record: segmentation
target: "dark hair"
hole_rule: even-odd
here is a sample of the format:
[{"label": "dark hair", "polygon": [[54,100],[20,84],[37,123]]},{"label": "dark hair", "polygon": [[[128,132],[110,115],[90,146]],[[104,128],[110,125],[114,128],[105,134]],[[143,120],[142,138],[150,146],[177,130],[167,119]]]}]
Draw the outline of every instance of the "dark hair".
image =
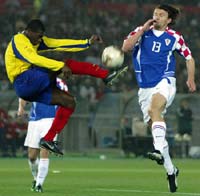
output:
[{"label": "dark hair", "polygon": [[30,30],[34,32],[44,32],[45,30],[45,28],[42,22],[38,19],[34,19],[30,21],[27,25],[25,29],[28,30]]},{"label": "dark hair", "polygon": [[167,12],[168,12],[169,19],[170,17],[172,20],[170,24],[171,25],[175,24],[176,20],[180,13],[180,10],[170,5],[166,4],[162,4],[156,7],[156,8],[164,10]]}]

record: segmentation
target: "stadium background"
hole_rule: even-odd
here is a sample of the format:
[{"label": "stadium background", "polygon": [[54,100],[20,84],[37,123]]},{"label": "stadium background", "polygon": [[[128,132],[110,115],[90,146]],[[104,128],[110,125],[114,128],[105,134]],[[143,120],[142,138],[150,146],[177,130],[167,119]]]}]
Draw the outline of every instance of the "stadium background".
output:
[{"label": "stadium background", "polygon": [[[181,9],[181,16],[176,25],[175,29],[183,34],[185,39],[193,53],[194,59],[196,60],[197,92],[193,95],[187,93],[187,88],[185,84],[186,78],[186,71],[184,61],[178,57],[177,64],[177,79],[178,93],[172,106],[168,112],[167,118],[169,123],[168,126],[170,131],[177,131],[176,111],[181,99],[187,99],[192,109],[194,117],[193,124],[193,132],[191,146],[200,146],[199,117],[199,109],[200,101],[199,92],[200,88],[199,79],[200,72],[199,65],[200,31],[198,23],[200,15],[200,2],[197,0],[190,1],[184,0],[171,1],[135,0],[112,0],[108,1],[92,0],[33,0],[0,0],[0,22],[1,26],[0,31],[1,38],[0,53],[0,67],[1,65],[0,79],[1,121],[5,121],[15,125],[13,131],[17,132],[13,135],[14,139],[21,137],[18,145],[22,145],[22,140],[26,130],[22,124],[27,124],[27,119],[16,119],[17,102],[17,98],[6,76],[4,61],[4,54],[7,43],[11,40],[12,35],[24,29],[26,22],[35,17],[39,18],[45,23],[47,35],[52,37],[81,39],[90,37],[94,33],[100,34],[105,42],[101,45],[92,47],[87,51],[76,53],[60,53],[54,54],[48,53],[47,56],[57,59],[72,58],[82,61],[88,61],[101,64],[101,55],[103,48],[109,45],[117,45],[121,46],[124,37],[136,26],[143,23],[147,18],[151,17],[152,9],[160,2],[175,4]],[[132,64],[130,55],[126,55],[125,64],[130,65],[130,71],[122,78],[110,89],[106,87],[101,80],[96,79],[89,77],[74,77],[68,82],[70,90],[73,94],[77,96],[78,106],[74,115],[60,137],[63,147],[66,152],[87,152],[91,150],[100,148],[112,150],[114,148],[119,150],[122,146],[122,139],[125,126],[131,127],[132,119],[141,119],[141,113],[137,101],[137,89],[134,75],[131,69]],[[173,139],[173,132],[169,133]]]}]

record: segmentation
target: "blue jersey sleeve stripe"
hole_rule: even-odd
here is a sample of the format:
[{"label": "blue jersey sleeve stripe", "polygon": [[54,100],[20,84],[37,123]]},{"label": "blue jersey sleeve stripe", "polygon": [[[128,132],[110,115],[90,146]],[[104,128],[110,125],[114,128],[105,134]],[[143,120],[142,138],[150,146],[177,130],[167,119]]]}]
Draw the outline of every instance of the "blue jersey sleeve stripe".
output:
[{"label": "blue jersey sleeve stripe", "polygon": [[62,48],[86,48],[90,46],[89,39],[88,42],[85,44],[78,44],[63,46],[60,47]]},{"label": "blue jersey sleeve stripe", "polygon": [[61,48],[86,48],[90,46],[92,44],[89,43],[89,39],[86,44],[75,44],[73,45],[61,46]]},{"label": "blue jersey sleeve stripe", "polygon": [[86,48],[90,46],[89,43],[85,44],[73,45],[61,46],[61,48]]},{"label": "blue jersey sleeve stripe", "polygon": [[68,45],[53,47],[49,47],[45,44],[43,40],[42,41],[39,46],[38,49],[38,51],[51,49],[62,48],[86,48],[90,46],[89,42],[85,44],[81,44],[75,45],[77,44],[73,45]]},{"label": "blue jersey sleeve stripe", "polygon": [[14,37],[11,42],[12,44],[12,48],[14,53],[17,58],[29,63],[30,63],[27,59],[22,56],[24,55],[21,55],[21,54],[18,50],[14,41]]}]

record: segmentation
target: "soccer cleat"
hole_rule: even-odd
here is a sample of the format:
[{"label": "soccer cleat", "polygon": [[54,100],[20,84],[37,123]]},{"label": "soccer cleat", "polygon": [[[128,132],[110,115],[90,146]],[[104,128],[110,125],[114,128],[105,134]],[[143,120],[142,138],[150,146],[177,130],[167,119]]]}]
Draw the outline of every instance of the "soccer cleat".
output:
[{"label": "soccer cleat", "polygon": [[160,152],[161,151],[156,150],[152,152],[148,152],[147,155],[149,159],[154,160],[158,163],[156,164],[163,165],[164,163],[164,159]]},{"label": "soccer cleat", "polygon": [[35,192],[39,192],[42,193],[43,191],[43,189],[41,185],[39,183],[39,185],[35,187]]},{"label": "soccer cleat", "polygon": [[32,183],[31,191],[35,191],[36,182],[35,179]]},{"label": "soccer cleat", "polygon": [[172,191],[172,193],[177,191],[178,186],[177,179],[179,173],[179,169],[175,167],[174,169],[174,173],[171,175],[167,174],[168,186],[168,187],[170,191],[171,193]]},{"label": "soccer cleat", "polygon": [[119,77],[120,76],[128,70],[128,66],[123,66],[110,72],[106,78],[102,80],[104,81],[104,82],[107,86],[111,86],[113,85],[113,81],[114,83]]},{"label": "soccer cleat", "polygon": [[58,142],[54,141],[45,141],[44,138],[41,138],[40,143],[39,143],[41,148],[45,148],[47,150],[56,154],[57,155],[63,155],[63,153],[58,147]]}]

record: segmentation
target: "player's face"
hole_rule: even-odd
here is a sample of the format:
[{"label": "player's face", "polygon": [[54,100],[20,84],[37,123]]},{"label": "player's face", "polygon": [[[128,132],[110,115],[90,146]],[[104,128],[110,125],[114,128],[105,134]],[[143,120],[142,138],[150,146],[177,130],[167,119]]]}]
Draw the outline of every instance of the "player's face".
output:
[{"label": "player's face", "polygon": [[33,45],[36,45],[40,43],[42,39],[43,35],[43,32],[33,32],[29,30],[29,32],[28,30],[26,34],[29,39]]},{"label": "player's face", "polygon": [[170,16],[168,16],[168,12],[162,9],[160,9],[156,8],[154,11],[153,15],[153,19],[156,21],[153,23],[155,29],[159,30],[164,31],[168,25],[171,21],[171,18],[167,18]]}]

